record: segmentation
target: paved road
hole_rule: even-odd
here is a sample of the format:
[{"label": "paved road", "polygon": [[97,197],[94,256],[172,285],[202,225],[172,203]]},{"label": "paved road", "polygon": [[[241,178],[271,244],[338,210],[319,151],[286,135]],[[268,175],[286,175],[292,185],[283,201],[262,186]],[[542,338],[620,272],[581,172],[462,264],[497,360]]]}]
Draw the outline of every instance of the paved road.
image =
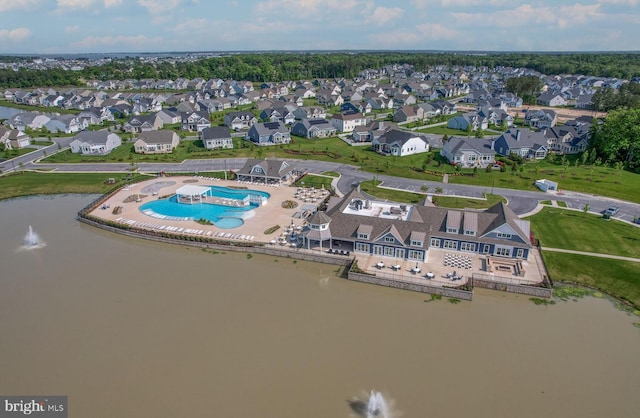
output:
[{"label": "paved road", "polygon": [[[434,193],[437,186],[442,188],[442,195],[482,198],[484,193],[492,193],[501,195],[508,199],[509,205],[516,214],[525,214],[535,209],[540,200],[553,200],[564,201],[570,209],[582,210],[588,202],[592,213],[601,213],[613,204],[621,209],[615,217],[630,222],[637,216],[640,216],[640,205],[634,203],[593,195],[571,192],[567,192],[557,195],[535,191],[526,191],[484,186],[476,186],[456,184],[446,184],[439,182],[401,178],[360,171],[357,166],[347,164],[308,160],[286,160],[291,164],[312,174],[318,174],[328,171],[335,171],[341,174],[337,188],[343,193],[347,193],[354,183],[375,178],[382,181],[382,186],[412,192],[422,193],[423,186],[427,187],[429,192]],[[47,164],[35,163],[39,158],[57,151],[59,147],[57,143],[51,146],[17,158],[12,162],[6,161],[0,165],[2,172],[9,172],[19,168],[20,163],[27,169],[46,169],[64,172],[125,172],[131,170],[131,163],[109,163]],[[245,164],[246,158],[223,158],[219,159],[186,160],[181,163],[137,163],[136,167],[141,172],[201,172],[239,169]],[[55,139],[63,149],[71,142],[71,138]]]}]

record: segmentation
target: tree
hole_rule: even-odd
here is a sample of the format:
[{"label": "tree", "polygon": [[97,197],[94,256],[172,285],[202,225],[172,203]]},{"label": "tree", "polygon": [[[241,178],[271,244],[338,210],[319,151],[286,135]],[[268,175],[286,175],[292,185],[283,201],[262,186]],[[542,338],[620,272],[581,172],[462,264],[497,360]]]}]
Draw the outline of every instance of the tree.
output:
[{"label": "tree", "polygon": [[589,152],[595,155],[603,162],[609,164],[620,162],[631,171],[640,172],[640,109],[623,109],[611,111],[601,125],[597,123],[592,126]]},{"label": "tree", "polygon": [[585,215],[587,214],[590,209],[590,204],[588,203],[586,203],[583,208],[583,211]]},{"label": "tree", "polygon": [[586,150],[581,154],[581,158],[580,156],[583,166],[588,161],[589,157],[589,152],[590,151]]}]

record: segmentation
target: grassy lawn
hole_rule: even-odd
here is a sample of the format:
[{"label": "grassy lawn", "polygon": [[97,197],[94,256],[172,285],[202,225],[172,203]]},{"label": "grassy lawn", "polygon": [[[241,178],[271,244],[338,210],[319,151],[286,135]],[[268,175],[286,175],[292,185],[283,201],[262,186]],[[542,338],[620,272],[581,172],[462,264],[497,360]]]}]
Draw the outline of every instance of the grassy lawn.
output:
[{"label": "grassy lawn", "polygon": [[[21,172],[0,177],[0,200],[23,196],[45,194],[83,193],[98,194],[107,192],[117,185],[123,184],[125,178],[128,174],[120,173],[111,173],[107,174],[103,173],[49,173],[27,172]],[[131,181],[137,181],[146,177],[138,175],[134,175]],[[115,178],[116,184],[107,184],[108,178]]]},{"label": "grassy lawn", "polygon": [[542,211],[528,218],[536,237],[540,239],[542,246],[617,255],[640,258],[640,229],[625,223],[614,220],[607,221],[596,215],[550,207],[545,207]]},{"label": "grassy lawn", "polygon": [[323,188],[328,190],[332,190],[331,183],[333,178],[315,175],[308,174],[294,184],[299,187],[313,187],[317,189]]},{"label": "grassy lawn", "polygon": [[[371,180],[361,182],[360,187],[363,192],[382,200],[388,200],[401,203],[418,203],[423,200],[426,196],[425,194],[415,193],[377,187],[382,182]],[[441,196],[434,196],[433,201],[436,206],[443,207],[464,209],[462,208],[479,209],[487,208],[501,201],[506,202],[505,198],[501,196],[487,194],[487,200],[476,199]]]},{"label": "grassy lawn", "polygon": [[636,307],[640,307],[640,276],[638,275],[639,263],[617,260],[591,257],[571,254],[548,252],[544,252],[543,257],[553,280],[557,281],[572,282],[597,288],[615,297],[629,301]]},{"label": "grassy lawn", "polygon": [[550,160],[527,162],[520,166],[514,172],[510,166],[506,172],[464,169],[459,172],[466,175],[456,175],[455,167],[442,161],[438,151],[401,157],[385,156],[378,154],[367,147],[352,147],[337,137],[316,139],[294,137],[291,144],[266,147],[258,147],[240,138],[234,138],[234,149],[210,151],[203,148],[201,141],[182,141],[180,146],[171,154],[159,155],[141,155],[133,153],[133,142],[127,142],[107,156],[80,156],[67,151],[46,158],[44,162],[60,163],[83,162],[180,162],[185,159],[250,157],[257,158],[299,158],[357,165],[364,171],[420,180],[441,181],[444,173],[450,173],[449,183],[476,185],[486,187],[488,193],[492,187],[499,187],[526,190],[537,190],[534,185],[536,179],[546,178],[558,182],[561,190],[565,189],[592,194],[599,194],[640,203],[640,192],[637,186],[640,175],[607,167],[575,165],[575,157],[568,158],[568,165],[564,165],[558,160]]},{"label": "grassy lawn", "polygon": [[5,150],[3,149],[0,153],[0,159],[10,159],[35,151],[35,149],[31,148],[19,148],[21,149]]},{"label": "grassy lawn", "polygon": [[437,206],[458,209],[483,209],[488,208],[500,202],[506,203],[506,199],[505,197],[493,194],[486,194],[486,200],[443,196],[434,196],[433,201]]},{"label": "grassy lawn", "polygon": [[467,132],[461,130],[448,128],[445,123],[445,125],[432,127],[423,129],[417,130],[417,132],[429,134],[443,135],[454,136],[467,136]]}]

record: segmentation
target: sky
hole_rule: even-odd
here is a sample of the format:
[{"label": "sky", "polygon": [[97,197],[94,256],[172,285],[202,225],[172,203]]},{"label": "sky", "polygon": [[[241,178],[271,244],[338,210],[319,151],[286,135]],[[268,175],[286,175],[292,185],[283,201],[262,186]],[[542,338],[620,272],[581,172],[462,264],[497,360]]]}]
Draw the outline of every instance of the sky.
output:
[{"label": "sky", "polygon": [[640,51],[640,0],[546,0],[528,1],[506,0],[121,0],[0,0],[0,54],[44,54],[130,52],[293,50],[432,50],[459,51]]}]

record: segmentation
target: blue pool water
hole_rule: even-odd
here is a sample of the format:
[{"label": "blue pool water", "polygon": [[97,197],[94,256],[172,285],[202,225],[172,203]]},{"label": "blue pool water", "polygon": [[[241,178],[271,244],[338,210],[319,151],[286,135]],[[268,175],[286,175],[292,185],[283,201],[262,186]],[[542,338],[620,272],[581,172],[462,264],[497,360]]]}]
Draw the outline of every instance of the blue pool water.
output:
[{"label": "blue pool water", "polygon": [[[206,219],[214,223],[217,227],[225,229],[237,228],[243,224],[243,218],[246,218],[250,211],[256,208],[258,205],[253,203],[248,206],[240,207],[232,207],[209,203],[201,203],[189,204],[179,203],[175,195],[170,198],[154,201],[143,204],[139,209],[144,213],[157,218],[172,220],[191,220]],[[269,193],[255,190],[242,190],[234,189],[218,186],[211,186],[211,192],[213,199],[207,198],[210,201],[217,198],[228,199],[243,199],[249,195],[258,195],[267,198],[271,197]]]}]

